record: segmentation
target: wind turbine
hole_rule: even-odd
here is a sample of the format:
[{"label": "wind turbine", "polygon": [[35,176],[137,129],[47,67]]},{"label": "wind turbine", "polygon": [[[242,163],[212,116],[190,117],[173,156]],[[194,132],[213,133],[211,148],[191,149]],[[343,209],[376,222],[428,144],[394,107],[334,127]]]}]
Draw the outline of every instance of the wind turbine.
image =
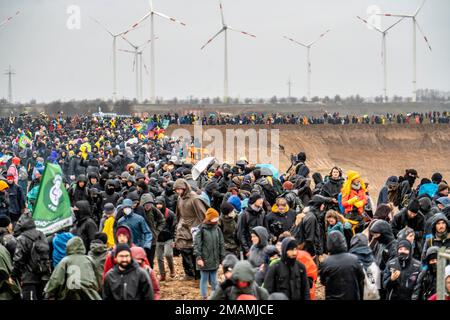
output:
[{"label": "wind turbine", "polygon": [[331,31],[330,28],[323,33],[315,40],[309,44],[305,44],[295,40],[286,36],[283,37],[288,40],[304,47],[307,49],[307,91],[308,101],[311,101],[311,67],[310,50],[313,44],[314,44],[327,34],[327,33]]},{"label": "wind turbine", "polygon": [[[142,92],[142,85],[143,81],[142,74],[143,63],[142,54],[144,50],[146,45],[151,42],[151,39],[140,45],[135,45],[125,37],[123,35],[122,37],[133,49],[133,51],[129,50],[119,49],[119,51],[134,54],[133,67],[133,71],[135,71],[136,91],[136,98],[138,102],[142,102],[143,97]],[[158,37],[154,38],[158,40]],[[143,50],[138,50],[141,49]]]},{"label": "wind turbine", "polygon": [[404,18],[401,18],[396,22],[384,30],[382,30],[376,26],[372,24],[371,24],[366,20],[362,18],[359,16],[356,17],[364,23],[374,28],[374,29],[382,34],[382,42],[381,55],[383,70],[383,94],[384,92],[383,101],[387,103],[387,53],[386,40],[387,32],[396,25],[401,22]]},{"label": "wind turbine", "polygon": [[417,93],[416,89],[417,85],[416,76],[416,38],[416,29],[419,29],[419,31],[422,35],[430,51],[432,51],[431,47],[428,40],[417,21],[416,17],[424,5],[427,0],[424,0],[420,6],[416,10],[413,14],[393,14],[389,13],[377,14],[379,15],[393,17],[410,18],[412,19],[413,35],[413,45],[412,49],[413,53],[413,59],[412,63],[413,71],[413,77],[412,82],[413,86],[412,99],[413,103],[417,101]]},{"label": "wind turbine", "polygon": [[10,16],[5,20],[1,22],[0,23],[0,28],[1,28],[15,17],[20,14],[20,11],[18,11],[12,16]]},{"label": "wind turbine", "polygon": [[224,103],[228,103],[229,98],[228,91],[229,87],[228,86],[228,30],[234,31],[251,37],[256,38],[256,36],[247,32],[235,29],[225,23],[223,8],[222,4],[219,0],[219,4],[221,16],[222,28],[200,48],[202,50],[217,37],[223,32],[224,34],[224,39],[225,43],[224,50]]},{"label": "wind turbine", "polygon": [[151,46],[150,47],[150,67],[151,71],[150,78],[150,83],[151,103],[154,104],[156,103],[155,86],[156,79],[155,76],[155,40],[154,19],[155,15],[168,20],[179,24],[186,27],[186,24],[174,18],[153,10],[153,1],[149,0],[150,11],[139,20],[132,25],[131,28],[124,32],[123,35],[125,35],[129,32],[135,29],[140,24],[148,18],[150,17]]},{"label": "wind turbine", "polygon": [[91,17],[92,20],[99,25],[113,38],[112,50],[113,78],[113,86],[112,99],[113,103],[115,103],[117,99],[117,78],[116,51],[116,43],[117,37],[121,36],[125,33],[123,32],[115,34],[114,34],[104,26],[104,25],[94,18]]}]

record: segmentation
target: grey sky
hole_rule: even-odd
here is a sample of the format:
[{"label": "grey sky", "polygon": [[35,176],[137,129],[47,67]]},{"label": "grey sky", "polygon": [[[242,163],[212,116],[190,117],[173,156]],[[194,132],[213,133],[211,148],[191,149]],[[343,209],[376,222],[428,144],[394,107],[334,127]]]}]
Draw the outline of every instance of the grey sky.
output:
[{"label": "grey sky", "polygon": [[[366,96],[381,95],[382,71],[380,62],[381,34],[369,29],[356,19],[356,15],[367,17],[366,9],[371,5],[376,5],[386,12],[413,13],[422,0],[400,0],[396,1],[378,0],[223,0],[226,21],[230,26],[256,34],[256,40],[233,32],[229,38],[230,96],[255,97],[286,96],[288,76],[293,80],[292,94],[296,96],[306,95],[306,50],[282,38],[287,35],[304,42],[310,42],[329,27],[332,31],[312,48],[312,95],[359,94]],[[122,31],[150,10],[146,0],[0,0],[0,21],[18,10],[23,12],[0,30],[0,67],[2,72],[11,64],[16,73],[13,83],[14,101],[26,102],[33,98],[41,101],[100,98],[111,98],[112,74],[111,60],[112,38],[87,17],[96,17],[114,32]],[[160,38],[156,44],[156,94],[165,98],[195,96],[223,96],[223,36],[217,39],[201,52],[200,48],[221,26],[217,0],[154,0],[155,9],[186,22],[186,28],[162,19],[156,19],[156,35]],[[450,90],[450,0],[428,0],[418,17],[419,23],[430,40],[433,51],[429,52],[419,33],[417,39],[417,87]],[[389,33],[387,40],[388,60],[388,95],[410,96],[412,71],[412,24],[409,19],[403,21]],[[131,54],[118,53],[118,97],[134,97],[135,88]],[[74,4],[81,8],[81,30],[66,29],[67,7]],[[132,33],[129,38],[140,44],[149,38],[149,22],[144,27]],[[0,97],[7,97],[7,76],[0,77]],[[144,76],[144,98],[149,98],[149,76]],[[382,17],[381,22],[383,28],[396,20]],[[118,41],[118,48],[129,49],[124,41]],[[144,59],[148,67],[150,52],[146,49]]]}]

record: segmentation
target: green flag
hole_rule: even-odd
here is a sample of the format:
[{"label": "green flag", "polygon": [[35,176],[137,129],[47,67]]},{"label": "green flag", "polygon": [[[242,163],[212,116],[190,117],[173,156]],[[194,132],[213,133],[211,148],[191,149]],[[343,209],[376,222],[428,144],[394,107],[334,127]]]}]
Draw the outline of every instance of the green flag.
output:
[{"label": "green flag", "polygon": [[40,185],[39,192],[33,212],[33,216],[37,229],[41,231],[46,235],[54,233],[65,227],[72,225],[72,213],[69,196],[63,182],[62,171],[59,165],[47,163],[45,169]]}]

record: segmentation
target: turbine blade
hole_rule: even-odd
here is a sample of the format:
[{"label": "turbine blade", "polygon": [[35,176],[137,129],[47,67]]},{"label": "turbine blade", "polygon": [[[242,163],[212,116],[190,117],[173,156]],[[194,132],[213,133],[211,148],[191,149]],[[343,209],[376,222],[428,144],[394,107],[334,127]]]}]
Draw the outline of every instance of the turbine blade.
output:
[{"label": "turbine blade", "polygon": [[144,68],[147,75],[149,75],[149,72],[147,67],[145,63],[143,63]]},{"label": "turbine blade", "polygon": [[113,37],[114,37],[114,34],[107,29],[103,24],[96,19],[92,17],[90,17],[93,21],[99,25],[108,33]]},{"label": "turbine blade", "polygon": [[162,13],[154,11],[154,14],[171,21],[179,24],[183,26],[187,26],[186,25],[185,23],[174,18],[166,15]]},{"label": "turbine blade", "polygon": [[221,16],[222,25],[224,26],[226,25],[225,22],[223,8],[222,2],[220,1],[219,0],[219,4]]},{"label": "turbine blade", "polygon": [[153,1],[151,0],[149,0],[150,11],[153,11]]},{"label": "turbine blade", "polygon": [[130,53],[134,54],[135,52],[130,50],[122,49],[118,49],[118,51],[129,53]]},{"label": "turbine blade", "polygon": [[134,30],[144,21],[154,12],[152,11],[150,11],[140,19],[136,21],[136,22],[132,24],[130,28],[125,31],[121,33],[121,35],[125,35],[131,31]]},{"label": "turbine blade", "polygon": [[284,38],[290,41],[302,46],[307,48],[307,45],[297,41],[293,39],[286,36],[284,36]]},{"label": "turbine blade", "polygon": [[419,12],[423,7],[426,1],[427,0],[424,0],[421,5],[417,8],[414,14],[414,17],[417,16],[417,15]]},{"label": "turbine blade", "polygon": [[402,18],[401,18],[393,24],[386,29],[385,30],[384,32],[386,32],[402,21],[404,18],[403,16]]},{"label": "turbine blade", "polygon": [[377,31],[381,32],[382,33],[384,32],[376,26],[370,23],[366,20],[360,17],[361,16],[355,16],[364,23],[373,28]]},{"label": "turbine blade", "polygon": [[133,60],[133,65],[132,70],[134,73],[136,61],[136,57],[134,57]]},{"label": "turbine blade", "polygon": [[256,38],[256,36],[247,32],[239,30],[233,28],[228,26],[227,29],[229,29],[236,32],[246,35],[251,37]]},{"label": "turbine blade", "polygon": [[226,29],[224,28],[221,29],[202,46],[201,49],[202,50],[210,43],[221,33]]},{"label": "turbine blade", "polygon": [[383,13],[378,13],[380,14],[375,14],[381,16],[393,17],[397,17],[410,18],[414,17],[414,16],[406,14],[399,14]]},{"label": "turbine blade", "polygon": [[318,37],[315,41],[312,42],[307,46],[311,46],[318,41],[328,33],[332,30],[330,29],[327,30]]},{"label": "turbine blade", "polygon": [[10,21],[15,17],[20,14],[20,11],[18,11],[15,13],[16,14],[7,18],[7,19],[0,23],[0,27],[1,27],[6,24]]},{"label": "turbine blade", "polygon": [[121,38],[127,42],[132,48],[136,49],[139,48],[132,43],[123,35],[121,35]]},{"label": "turbine blade", "polygon": [[416,19],[416,24],[418,28],[418,29],[422,35],[430,51],[432,51],[432,49],[428,39],[425,35],[422,29]]}]

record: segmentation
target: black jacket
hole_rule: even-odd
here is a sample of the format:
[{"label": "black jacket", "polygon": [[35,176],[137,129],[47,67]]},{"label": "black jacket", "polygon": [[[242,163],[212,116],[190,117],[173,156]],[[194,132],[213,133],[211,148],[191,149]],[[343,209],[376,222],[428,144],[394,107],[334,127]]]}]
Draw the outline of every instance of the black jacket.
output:
[{"label": "black jacket", "polygon": [[319,274],[321,282],[325,287],[326,300],[363,300],[364,280],[365,277],[363,269],[356,256],[347,252],[347,247],[345,237],[338,231],[333,231],[328,235],[327,244],[327,248],[331,255],[319,266]]},{"label": "black jacket", "polygon": [[321,255],[323,253],[322,240],[321,232],[319,223],[317,218],[313,210],[310,207],[299,225],[294,228],[293,234],[298,242],[300,244],[304,243],[303,251],[304,250],[311,254],[311,256]]},{"label": "black jacket", "polygon": [[[397,257],[389,261],[383,273],[383,286],[387,291],[386,300],[411,300],[414,289],[416,285],[421,267],[420,262],[412,258],[410,253],[409,259],[405,263],[401,263]],[[394,281],[391,280],[391,269],[401,270],[400,276]]]},{"label": "black jacket", "polygon": [[391,223],[393,235],[397,235],[399,231],[407,226],[411,228],[415,231],[415,240],[420,244],[423,237],[424,229],[424,224],[425,220],[423,215],[419,212],[413,219],[408,219],[407,214],[408,211],[407,208],[404,208],[394,215]]},{"label": "black jacket", "polygon": [[11,275],[12,278],[23,282],[23,284],[37,284],[49,279],[50,274],[44,275],[38,275],[33,272],[33,267],[31,264],[31,250],[34,241],[40,238],[42,239],[46,239],[43,233],[37,229],[33,219],[28,216],[22,216],[16,225],[15,229],[15,233],[17,244],[13,259],[13,269]]},{"label": "black jacket", "polygon": [[254,227],[261,226],[268,230],[268,228],[265,212],[262,208],[259,212],[254,211],[250,205],[245,209],[245,211],[239,216],[238,227],[238,238],[242,247],[245,253],[249,251],[252,245],[251,240],[251,231]]},{"label": "black jacket", "polygon": [[270,266],[264,281],[264,288],[270,293],[279,292],[283,293],[291,300],[310,300],[309,288],[310,289],[305,266],[296,260],[290,261],[287,256],[287,250],[286,250],[288,241],[283,241],[282,246],[282,255],[281,259]]},{"label": "black jacket", "polygon": [[224,247],[226,251],[231,252],[236,252],[239,248],[237,239],[236,234],[237,221],[236,217],[232,218],[231,216],[222,214],[219,221],[219,225],[222,231],[224,239]]},{"label": "black jacket", "polygon": [[122,271],[120,270],[118,265],[115,265],[114,268],[106,273],[103,289],[103,300],[153,300],[153,287],[148,272],[141,268],[139,266],[133,259],[132,262],[126,270]]},{"label": "black jacket", "polygon": [[370,228],[370,232],[379,233],[381,234],[376,243],[372,249],[375,259],[375,261],[379,267],[382,272],[385,268],[387,262],[392,259],[397,255],[397,241],[393,235],[391,227],[389,223],[383,220],[379,220],[374,222]]},{"label": "black jacket", "polygon": [[74,229],[73,229],[72,233],[78,236],[82,239],[86,249],[88,252],[90,249],[90,245],[91,241],[95,239],[95,234],[97,233],[98,229],[97,225],[91,217],[91,209],[89,203],[85,200],[79,201],[74,204],[79,210],[75,211],[76,220]]},{"label": "black jacket", "polygon": [[175,213],[164,206],[160,211],[164,213],[165,223],[164,227],[159,234],[158,237],[157,241],[160,242],[165,242],[167,241],[175,238],[175,232],[177,223]]},{"label": "black jacket", "polygon": [[25,206],[25,198],[22,189],[16,184],[14,183],[9,185],[8,192],[7,190],[9,197],[9,212],[10,216],[15,216],[17,220]]},{"label": "black jacket", "polygon": [[269,228],[269,232],[273,235],[277,237],[284,231],[289,231],[292,227],[294,223],[296,218],[296,213],[292,210],[290,210],[285,213],[271,212],[266,216],[267,224]]}]

